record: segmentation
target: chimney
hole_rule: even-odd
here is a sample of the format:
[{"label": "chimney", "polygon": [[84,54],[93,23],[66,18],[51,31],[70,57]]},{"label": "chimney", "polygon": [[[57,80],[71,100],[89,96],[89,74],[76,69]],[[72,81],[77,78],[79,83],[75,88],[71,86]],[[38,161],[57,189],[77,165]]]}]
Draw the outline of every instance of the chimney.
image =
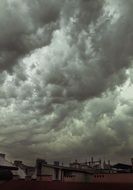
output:
[{"label": "chimney", "polygon": [[91,167],[94,167],[94,160],[92,156],[91,159]]},{"label": "chimney", "polygon": [[40,158],[36,159],[36,164],[37,172],[37,176],[40,176],[42,171],[42,166],[47,164],[47,162],[43,159],[38,159]]},{"label": "chimney", "polygon": [[110,160],[108,160],[108,164],[109,174],[111,171],[111,167]]},{"label": "chimney", "polygon": [[4,158],[5,160],[5,154],[1,153],[0,154],[0,158]]},{"label": "chimney", "polygon": [[106,163],[104,159],[103,165],[103,169],[106,169]]},{"label": "chimney", "polygon": [[108,160],[108,166],[110,170],[110,165],[111,167],[110,163],[110,160]]},{"label": "chimney", "polygon": [[99,166],[101,170],[101,163],[102,163],[100,158],[99,162]]},{"label": "chimney", "polygon": [[18,167],[22,165],[22,161],[16,160],[14,161],[14,165]]},{"label": "chimney", "polygon": [[54,161],[54,166],[59,166],[59,161]]},{"label": "chimney", "polygon": [[132,169],[133,171],[133,158],[131,158]]}]

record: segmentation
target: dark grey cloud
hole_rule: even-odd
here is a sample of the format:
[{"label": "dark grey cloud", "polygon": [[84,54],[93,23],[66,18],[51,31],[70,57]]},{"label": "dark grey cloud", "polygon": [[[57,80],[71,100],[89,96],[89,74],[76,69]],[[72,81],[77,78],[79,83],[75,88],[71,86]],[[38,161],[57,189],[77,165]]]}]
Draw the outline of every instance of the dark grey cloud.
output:
[{"label": "dark grey cloud", "polygon": [[7,152],[12,158],[23,159],[28,161],[33,158],[40,157],[44,157],[51,160],[52,158],[67,160],[78,158],[85,159],[90,155],[119,159],[124,151],[125,153],[125,159],[132,154],[132,116],[133,112],[132,107],[132,100],[124,91],[128,82],[132,87],[132,54],[133,44],[132,1],[108,0],[103,1],[97,0],[63,0],[65,1],[57,0],[26,0],[22,1],[12,0],[2,0],[0,7],[0,94],[0,145],[3,151]]},{"label": "dark grey cloud", "polygon": [[1,50],[0,55],[0,70],[11,70],[13,65],[17,63],[19,59],[23,57],[24,55],[28,54],[33,50],[37,48],[41,47],[50,43],[52,33],[55,28],[57,28],[57,23],[60,11],[61,3],[62,5],[61,1],[57,1],[59,2],[55,4],[55,2],[51,0],[49,1],[34,0],[34,1],[29,0],[27,1],[19,1],[19,2],[15,0],[11,1],[7,1],[2,0],[1,2],[0,9],[0,50]]}]

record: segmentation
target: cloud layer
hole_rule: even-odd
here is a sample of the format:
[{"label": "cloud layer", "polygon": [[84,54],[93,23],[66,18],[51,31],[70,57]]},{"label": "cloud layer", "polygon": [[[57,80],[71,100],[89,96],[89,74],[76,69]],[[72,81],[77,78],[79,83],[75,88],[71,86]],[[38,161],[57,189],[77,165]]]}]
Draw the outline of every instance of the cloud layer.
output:
[{"label": "cloud layer", "polygon": [[49,159],[61,159],[66,161],[77,158],[85,159],[92,155],[117,159],[122,157],[126,159],[130,157],[133,151],[132,144],[133,140],[132,117],[133,112],[132,107],[133,102],[124,91],[130,88],[131,94],[133,77],[132,66],[133,44],[132,1],[116,0],[107,0],[103,1],[97,0],[56,0],[26,0],[22,1],[12,0],[2,0],[0,7],[0,109],[0,141],[1,151],[6,152],[13,158],[21,158],[28,161],[37,157],[41,157]]}]

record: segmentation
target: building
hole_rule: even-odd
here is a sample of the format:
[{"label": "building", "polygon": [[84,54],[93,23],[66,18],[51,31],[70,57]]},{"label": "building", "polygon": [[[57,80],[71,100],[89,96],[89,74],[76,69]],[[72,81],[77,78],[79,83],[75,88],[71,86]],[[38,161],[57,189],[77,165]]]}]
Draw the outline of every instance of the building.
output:
[{"label": "building", "polygon": [[120,163],[113,165],[112,168],[113,169],[120,173],[124,172],[124,173],[128,172],[126,173],[131,172],[132,172],[132,165],[131,165]]},{"label": "building", "polygon": [[76,160],[74,161],[76,162],[70,163],[70,167],[80,169],[91,170],[92,168],[95,169],[93,168],[97,169],[101,169],[101,160],[98,160],[94,161],[93,157],[91,157],[91,161],[88,161],[87,163],[87,161],[83,163],[81,163]]},{"label": "building", "polygon": [[18,171],[16,173],[16,178],[21,179],[25,179],[29,180],[33,178],[32,177],[35,172],[35,167],[30,166],[23,164],[23,162],[19,160],[15,160],[14,163],[14,167],[15,165],[18,169]]},{"label": "building", "polygon": [[[92,172],[92,170],[79,168],[80,167],[73,167],[69,166],[69,167],[61,165],[57,161],[52,164],[48,164],[45,160],[39,159],[38,158],[36,162],[37,174],[37,180],[40,181],[54,181],[71,182],[89,182],[90,176],[90,175]],[[79,166],[79,164],[76,165]]]},{"label": "building", "polygon": [[17,167],[13,165],[13,164],[6,160],[5,155],[5,154],[0,153],[0,169],[6,169],[13,170],[17,170]]},{"label": "building", "polygon": [[14,175],[13,177],[13,172],[18,170],[18,168],[11,163],[6,160],[5,155],[5,154],[0,153],[0,181],[8,180],[13,179]]}]

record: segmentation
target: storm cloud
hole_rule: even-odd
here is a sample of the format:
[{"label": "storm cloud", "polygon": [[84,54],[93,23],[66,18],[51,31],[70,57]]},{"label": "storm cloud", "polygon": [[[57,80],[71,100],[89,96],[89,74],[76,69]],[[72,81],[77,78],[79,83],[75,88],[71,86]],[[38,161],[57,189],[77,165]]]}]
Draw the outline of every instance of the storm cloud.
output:
[{"label": "storm cloud", "polygon": [[133,134],[132,121],[133,111],[132,107],[133,101],[132,97],[127,96],[132,92],[133,72],[132,73],[133,38],[133,24],[132,20],[133,8],[133,2],[129,0],[59,0],[26,0],[22,1],[12,0],[1,0],[0,9],[0,131],[0,141],[1,151],[7,153],[12,158],[22,159],[26,161],[40,157],[45,158],[50,160],[57,159],[68,161],[74,159],[85,159],[92,155],[99,157],[105,157],[116,159],[122,158],[126,159],[131,157],[133,152],[132,144],[133,140],[132,136]]}]

